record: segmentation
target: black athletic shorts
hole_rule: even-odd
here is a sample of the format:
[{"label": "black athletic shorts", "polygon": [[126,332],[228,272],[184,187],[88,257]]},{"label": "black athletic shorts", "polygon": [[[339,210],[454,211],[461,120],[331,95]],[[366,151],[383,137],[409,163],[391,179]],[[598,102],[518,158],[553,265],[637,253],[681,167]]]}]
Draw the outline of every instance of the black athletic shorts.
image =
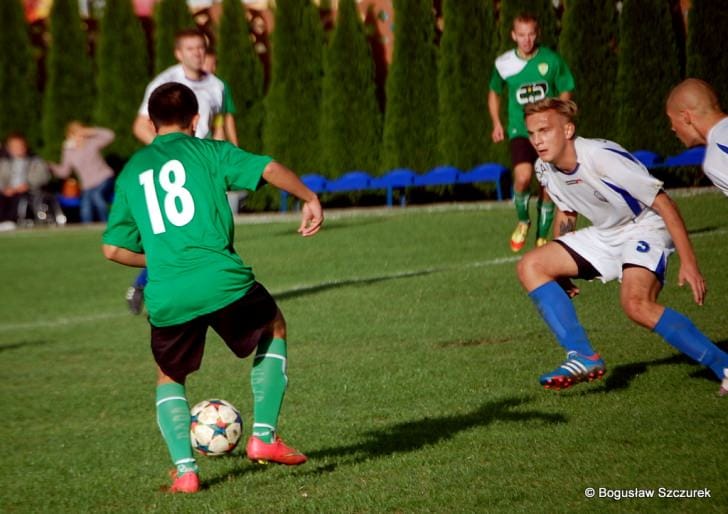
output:
[{"label": "black athletic shorts", "polygon": [[241,298],[216,311],[181,324],[163,327],[151,326],[151,347],[156,362],[162,371],[178,383],[184,383],[186,376],[200,368],[204,350],[207,328],[211,327],[216,331],[231,350],[240,358],[246,357],[255,349],[262,338],[272,336],[270,323],[275,317],[278,309],[274,299],[263,286],[256,282],[252,288]]},{"label": "black athletic shorts", "polygon": [[509,141],[510,152],[511,156],[511,162],[513,167],[523,162],[534,164],[538,157],[538,155],[528,138],[520,137],[515,137]]},{"label": "black athletic shorts", "polygon": [[583,279],[589,281],[601,276],[599,272],[591,263],[561,240],[555,239],[554,242],[557,243],[567,251],[574,260],[577,265],[578,273],[577,277],[570,277],[573,278]]}]

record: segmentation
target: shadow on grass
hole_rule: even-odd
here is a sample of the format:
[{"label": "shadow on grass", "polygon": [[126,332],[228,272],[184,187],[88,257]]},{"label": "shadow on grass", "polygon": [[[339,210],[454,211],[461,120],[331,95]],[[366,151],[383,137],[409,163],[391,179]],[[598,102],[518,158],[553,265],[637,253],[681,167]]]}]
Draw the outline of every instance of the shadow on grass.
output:
[{"label": "shadow on grass", "polygon": [[[321,231],[330,232],[334,230],[345,229],[349,230],[364,226],[383,223],[389,220],[386,216],[374,217],[346,220],[342,219],[330,220],[325,221]],[[297,225],[293,229],[293,225],[300,222],[300,221],[292,221],[290,226],[283,228],[262,232],[258,234],[250,234],[246,233],[244,237],[240,237],[240,244],[244,241],[249,242],[250,240],[261,239],[280,238],[296,236]],[[244,223],[236,226],[236,240],[238,237],[238,232],[242,233],[246,231],[244,227],[255,227],[255,223],[248,224]]]},{"label": "shadow on grass", "polygon": [[29,346],[38,346],[50,344],[55,341],[37,340],[32,340],[30,341],[21,341],[13,343],[6,344],[0,345],[0,352],[1,352],[23,348]]},{"label": "shadow on grass", "polygon": [[714,226],[708,226],[695,229],[689,231],[689,235],[693,235],[705,233],[709,233],[717,231],[721,229],[722,227],[712,225]]},{"label": "shadow on grass", "polygon": [[281,300],[295,298],[333,289],[355,285],[368,285],[391,280],[406,279],[436,273],[443,269],[432,269],[409,272],[400,272],[387,275],[365,278],[357,278],[341,280],[335,280],[322,282],[318,284],[293,288],[279,292],[271,293],[276,300]]},{"label": "shadow on grass", "polygon": [[[238,461],[239,463],[234,469],[223,472],[221,474],[207,478],[201,481],[201,489],[205,490],[218,484],[234,480],[243,476],[262,472],[267,470],[272,465],[261,465],[255,464],[245,459],[240,455],[236,453],[228,456],[220,457],[215,457],[215,459],[225,458]],[[240,443],[245,443],[244,438]]]},{"label": "shadow on grass", "polygon": [[428,417],[414,421],[399,423],[365,433],[365,440],[359,443],[327,448],[307,453],[311,461],[328,458],[332,458],[337,462],[324,464],[314,469],[306,471],[302,474],[316,475],[334,471],[338,465],[346,464],[350,465],[370,459],[389,456],[401,453],[412,452],[448,440],[458,433],[476,427],[483,427],[497,421],[520,423],[537,420],[547,424],[559,424],[568,421],[563,414],[551,414],[533,410],[527,411],[513,411],[512,409],[528,403],[532,399],[525,397],[515,397],[486,403],[476,410],[469,413],[436,417]]},{"label": "shadow on grass", "polygon": [[[715,376],[709,368],[702,366],[683,354],[679,353],[669,357],[648,361],[619,365],[608,371],[603,387],[592,389],[589,393],[601,393],[627,389],[632,381],[641,374],[645,373],[650,367],[664,365],[682,364],[689,363],[700,367],[690,373],[690,377],[695,378],[702,378],[710,380],[715,380]],[[728,350],[728,340],[716,341],[716,345],[724,351]]]}]

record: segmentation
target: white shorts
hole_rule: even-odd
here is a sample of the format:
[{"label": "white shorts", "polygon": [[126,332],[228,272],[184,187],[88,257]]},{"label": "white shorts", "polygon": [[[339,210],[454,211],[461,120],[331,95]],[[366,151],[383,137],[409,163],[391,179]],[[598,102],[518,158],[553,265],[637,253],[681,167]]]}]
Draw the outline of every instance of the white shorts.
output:
[{"label": "white shorts", "polygon": [[600,274],[599,279],[604,282],[622,278],[622,269],[625,264],[640,266],[652,271],[663,284],[666,272],[668,256],[674,251],[672,240],[662,220],[658,216],[658,220],[646,219],[644,223],[637,222],[614,229],[608,230],[598,229],[592,226],[563,235],[557,239],[588,261]]}]

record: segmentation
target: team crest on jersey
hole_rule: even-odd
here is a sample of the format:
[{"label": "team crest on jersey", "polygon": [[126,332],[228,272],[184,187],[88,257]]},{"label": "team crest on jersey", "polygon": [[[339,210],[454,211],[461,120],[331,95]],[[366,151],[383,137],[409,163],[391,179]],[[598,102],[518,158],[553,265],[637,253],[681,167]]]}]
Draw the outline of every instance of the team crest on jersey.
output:
[{"label": "team crest on jersey", "polygon": [[608,203],[608,200],[598,191],[594,191],[594,196],[600,201],[606,203]]},{"label": "team crest on jersey", "polygon": [[548,63],[543,62],[538,64],[538,70],[541,75],[544,76],[548,73],[549,67]]}]

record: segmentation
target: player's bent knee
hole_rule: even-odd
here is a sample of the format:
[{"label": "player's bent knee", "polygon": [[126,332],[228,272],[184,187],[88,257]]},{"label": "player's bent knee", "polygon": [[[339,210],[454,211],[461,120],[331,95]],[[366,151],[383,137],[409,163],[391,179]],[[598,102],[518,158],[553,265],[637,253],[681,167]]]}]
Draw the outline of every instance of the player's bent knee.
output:
[{"label": "player's bent knee", "polygon": [[638,324],[647,328],[652,328],[654,325],[651,314],[653,302],[643,298],[633,296],[630,296],[622,298],[621,302],[623,310],[630,320]]},{"label": "player's bent knee", "polygon": [[286,322],[279,308],[277,312],[275,317],[271,323],[272,329],[272,334],[274,338],[287,339],[286,326]]},{"label": "player's bent knee", "polygon": [[533,281],[543,282],[543,278],[546,274],[546,272],[539,256],[540,252],[532,251],[525,254],[518,262],[516,266],[517,275],[522,285],[528,290],[532,289]]}]

